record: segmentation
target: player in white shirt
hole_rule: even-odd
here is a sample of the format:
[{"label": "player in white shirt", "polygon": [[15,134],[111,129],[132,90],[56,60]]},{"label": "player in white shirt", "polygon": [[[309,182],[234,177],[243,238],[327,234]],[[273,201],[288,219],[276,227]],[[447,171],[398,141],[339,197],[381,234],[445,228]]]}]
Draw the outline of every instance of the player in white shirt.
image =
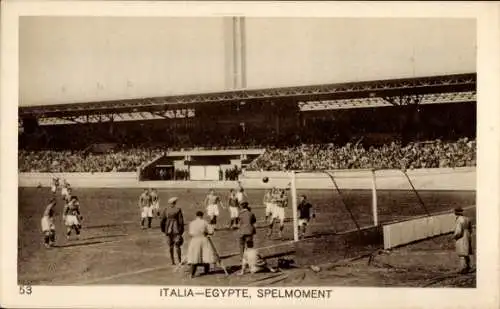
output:
[{"label": "player in white shirt", "polygon": [[248,197],[244,190],[244,188],[240,186],[238,189],[238,192],[236,194],[236,198],[238,202],[238,205],[240,205],[246,202],[247,204],[248,202]]},{"label": "player in white shirt", "polygon": [[145,224],[147,219],[148,223],[148,227],[151,228],[151,224],[153,215],[153,210],[151,206],[151,200],[149,192],[146,188],[140,196],[138,202],[141,214],[141,228],[144,229],[146,228]]},{"label": "player in white shirt", "polygon": [[57,177],[53,177],[51,183],[51,191],[53,195],[55,195],[59,186],[59,178]]},{"label": "player in white shirt", "polygon": [[156,189],[152,189],[150,192],[151,205],[153,213],[157,215],[155,216],[160,216],[160,203],[158,194]]},{"label": "player in white shirt", "polygon": [[219,215],[219,207],[221,204],[220,198],[216,195],[214,190],[210,189],[204,203],[207,211],[207,215],[209,218],[209,224],[214,231],[217,223],[217,218]]},{"label": "player in white shirt", "polygon": [[253,242],[248,242],[247,247],[244,252],[242,260],[242,267],[239,275],[243,275],[248,266],[250,273],[254,273],[266,271],[275,272],[277,271],[277,269],[270,267],[254,247]]},{"label": "player in white shirt", "polygon": [[277,219],[279,222],[279,238],[281,239],[283,238],[283,234],[285,218],[285,210],[288,205],[288,188],[283,189],[276,189],[272,197],[273,204],[272,215],[267,236],[271,237],[272,235],[274,223]]},{"label": "player in white shirt", "polygon": [[267,190],[266,191],[263,198],[263,203],[265,207],[265,221],[268,222],[269,218],[272,218],[272,216],[274,205],[272,200],[272,196],[274,188],[270,190],[269,189]]},{"label": "player in white shirt", "polygon": [[66,179],[63,179],[63,183],[61,187],[61,195],[64,200],[66,200],[70,195],[71,185],[70,187],[69,181],[68,183]]}]

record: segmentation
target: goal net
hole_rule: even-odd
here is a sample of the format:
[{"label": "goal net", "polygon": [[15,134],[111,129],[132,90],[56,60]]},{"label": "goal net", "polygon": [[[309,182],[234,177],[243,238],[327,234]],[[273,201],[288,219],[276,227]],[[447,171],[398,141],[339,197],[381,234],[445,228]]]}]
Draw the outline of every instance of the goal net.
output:
[{"label": "goal net", "polygon": [[325,170],[303,171],[290,171],[285,174],[276,172],[260,172],[259,178],[268,177],[269,181],[265,186],[266,188],[290,186],[288,206],[285,210],[287,220],[283,238],[296,241],[300,238],[298,226],[300,215],[297,209],[303,195],[312,204],[315,215],[307,224],[305,238],[336,234],[365,229],[371,227],[390,222],[406,220],[420,216],[427,216],[446,211],[458,206],[464,207],[475,203],[475,195],[447,190],[430,190],[426,187],[430,180],[441,181],[437,178],[423,176],[417,173],[400,170],[343,170],[329,171]]}]

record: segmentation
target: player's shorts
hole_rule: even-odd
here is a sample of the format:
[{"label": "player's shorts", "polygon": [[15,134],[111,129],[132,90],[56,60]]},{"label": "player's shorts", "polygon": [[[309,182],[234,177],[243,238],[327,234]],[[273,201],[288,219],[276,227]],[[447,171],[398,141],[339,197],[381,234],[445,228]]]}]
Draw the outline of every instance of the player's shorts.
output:
[{"label": "player's shorts", "polygon": [[271,215],[273,212],[274,204],[272,203],[266,203],[265,206],[266,206],[266,210],[265,211],[266,215]]},{"label": "player's shorts", "polygon": [[65,225],[69,227],[72,226],[76,226],[80,225],[80,223],[76,215],[66,215],[65,221]]},{"label": "player's shorts", "polygon": [[52,185],[51,187],[51,191],[54,195],[57,191],[57,190],[56,186]]},{"label": "player's shorts", "polygon": [[68,189],[66,188],[62,188],[61,193],[62,196],[65,197],[69,195]]},{"label": "player's shorts", "polygon": [[219,210],[218,205],[214,204],[207,206],[207,215],[210,217],[219,216]]},{"label": "player's shorts", "polygon": [[55,225],[52,218],[51,218],[47,216],[43,216],[41,220],[41,224],[42,232],[47,232],[54,231],[55,229]]},{"label": "player's shorts", "polygon": [[278,219],[282,222],[284,222],[285,218],[285,209],[286,208],[275,205],[277,206],[273,207],[272,218],[274,219]]},{"label": "player's shorts", "polygon": [[308,225],[307,224],[309,223],[309,219],[300,219],[299,217],[298,222],[298,226]]},{"label": "player's shorts", "polygon": [[209,224],[214,225],[218,224],[217,223],[217,216],[213,216],[209,218]]},{"label": "player's shorts", "polygon": [[230,218],[233,219],[234,219],[239,217],[239,208],[237,207],[230,206],[229,208],[230,214]]},{"label": "player's shorts", "polygon": [[156,202],[154,203],[153,203],[151,207],[152,207],[152,209],[156,211],[159,210],[159,206],[160,208],[159,203],[160,202]]},{"label": "player's shorts", "polygon": [[153,208],[149,206],[146,206],[142,208],[141,217],[142,218],[153,217]]},{"label": "player's shorts", "polygon": [[174,234],[168,234],[167,236],[166,234],[167,240],[167,244],[169,247],[172,246],[179,246],[179,247],[183,245],[183,239],[182,235]]}]

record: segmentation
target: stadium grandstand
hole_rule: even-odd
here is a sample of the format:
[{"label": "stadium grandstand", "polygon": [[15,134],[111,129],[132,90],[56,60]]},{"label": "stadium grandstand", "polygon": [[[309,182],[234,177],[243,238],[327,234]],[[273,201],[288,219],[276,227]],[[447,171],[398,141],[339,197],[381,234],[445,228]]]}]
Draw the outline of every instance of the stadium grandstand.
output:
[{"label": "stadium grandstand", "polygon": [[[239,90],[222,92],[87,103],[19,107],[19,168],[21,172],[97,172],[134,171],[154,161],[161,165],[160,157],[173,157],[162,164],[172,168],[175,158],[189,165],[189,161],[211,161],[203,164],[225,166],[224,171],[219,168],[220,179],[235,179],[242,168],[258,170],[308,169],[398,168],[462,167],[476,165],[476,73],[411,78],[280,88]],[[188,168],[160,170],[153,179],[190,179]],[[186,150],[211,150],[216,152],[194,156]],[[183,149],[182,155],[174,153]]]}]

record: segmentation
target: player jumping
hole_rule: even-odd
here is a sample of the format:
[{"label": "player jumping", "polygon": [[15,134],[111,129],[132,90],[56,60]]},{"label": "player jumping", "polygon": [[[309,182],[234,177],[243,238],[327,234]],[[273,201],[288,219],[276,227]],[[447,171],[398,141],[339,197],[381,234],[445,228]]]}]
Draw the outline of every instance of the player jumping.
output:
[{"label": "player jumping", "polygon": [[272,235],[274,223],[276,219],[279,220],[280,225],[279,228],[279,238],[282,239],[283,237],[283,233],[285,217],[285,209],[288,205],[287,189],[276,189],[274,194],[272,198],[274,206],[273,205],[272,216],[269,226],[269,230],[267,236],[271,237]]},{"label": "player jumping", "polygon": [[69,202],[66,206],[64,212],[64,219],[67,230],[66,234],[68,241],[70,238],[72,230],[75,230],[77,240],[78,239],[81,231],[81,221],[83,218],[80,212],[80,206],[77,196],[72,196]]},{"label": "player jumping", "polygon": [[299,238],[304,238],[305,236],[306,231],[306,227],[309,222],[311,218],[315,218],[315,213],[313,212],[312,205],[308,202],[306,197],[305,195],[301,195],[300,200],[300,202],[297,207],[298,211],[298,222],[299,234]]},{"label": "player jumping", "polygon": [[148,189],[144,189],[143,193],[140,195],[139,200],[139,206],[141,213],[141,228],[144,229],[146,228],[145,223],[147,219],[148,224],[147,228],[151,228],[152,219],[153,215],[153,211],[151,205],[151,200],[150,195]]},{"label": "player jumping", "polygon": [[248,203],[248,197],[246,193],[240,182],[239,186],[237,194],[236,192],[236,196],[238,203],[238,205],[241,206],[244,202]]},{"label": "player jumping", "polygon": [[55,213],[54,208],[56,204],[56,198],[51,198],[48,205],[46,207],[41,220],[41,225],[42,231],[44,235],[44,244],[46,248],[53,246],[55,242],[55,234],[54,213]]},{"label": "player jumping", "polygon": [[216,195],[214,190],[210,189],[208,194],[205,200],[205,205],[207,210],[207,214],[209,218],[209,224],[214,231],[217,223],[217,218],[219,215],[219,205],[221,205],[221,203],[220,198]]},{"label": "player jumping", "polygon": [[239,220],[239,205],[236,193],[235,194],[234,189],[230,189],[228,200],[229,209],[230,213],[230,217],[231,219],[229,228],[232,229],[236,229],[238,228]]}]

